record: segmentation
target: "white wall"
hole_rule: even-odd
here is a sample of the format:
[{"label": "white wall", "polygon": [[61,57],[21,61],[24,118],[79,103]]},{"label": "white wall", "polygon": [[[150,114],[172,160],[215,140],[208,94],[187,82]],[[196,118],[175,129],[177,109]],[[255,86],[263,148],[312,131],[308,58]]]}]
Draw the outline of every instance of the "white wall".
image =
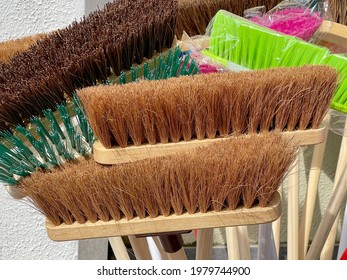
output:
[{"label": "white wall", "polygon": [[4,0],[0,0],[0,13],[1,17],[0,21],[1,25],[0,32],[0,41],[4,41],[34,34],[51,31],[66,26],[76,19],[79,20],[85,13],[85,0]]},{"label": "white wall", "polygon": [[[0,259],[29,259],[36,260],[43,259],[47,260],[52,259],[77,259],[78,242],[54,242],[49,240],[46,233],[44,224],[45,220],[43,216],[31,206],[21,201],[14,200],[6,191],[4,187],[0,184]],[[86,12],[85,8],[88,3],[88,12],[98,5],[102,7],[105,1],[92,0],[0,0],[0,42],[21,37],[54,30],[65,27],[75,20],[79,20]]]}]

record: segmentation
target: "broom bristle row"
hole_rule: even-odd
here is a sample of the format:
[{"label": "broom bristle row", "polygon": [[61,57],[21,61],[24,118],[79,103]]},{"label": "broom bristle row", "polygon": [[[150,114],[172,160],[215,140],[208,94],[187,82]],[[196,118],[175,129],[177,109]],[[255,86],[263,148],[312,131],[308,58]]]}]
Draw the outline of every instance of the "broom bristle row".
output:
[{"label": "broom bristle row", "polygon": [[317,128],[324,116],[336,87],[337,71],[327,66],[306,66],[295,68],[282,68],[240,73],[217,73],[170,79],[163,81],[143,81],[133,84],[85,88],[78,92],[91,125],[99,141],[107,148],[114,146],[125,147],[132,144],[139,145],[146,143],[154,144],[158,142],[164,143],[184,140],[212,138],[233,134],[264,132],[274,130],[288,130]]},{"label": "broom bristle row", "polygon": [[67,163],[62,167],[55,168],[48,172],[36,172],[29,177],[23,179],[19,187],[46,216],[56,225],[63,223],[70,224],[75,221],[83,223],[87,220],[93,221],[100,220],[107,221],[111,219],[118,220],[124,217],[130,220],[136,217],[143,218],[148,216],[154,218],[160,215],[167,216],[174,213],[180,215],[186,212],[192,214],[197,212],[220,211],[227,209],[233,210],[241,203],[248,208],[257,203],[262,206],[266,206],[282,180],[294,158],[297,150],[297,144],[276,133],[265,133],[263,134],[224,140],[206,147],[193,149],[187,152],[120,165],[108,166],[99,165],[91,159],[81,159],[74,163]]}]

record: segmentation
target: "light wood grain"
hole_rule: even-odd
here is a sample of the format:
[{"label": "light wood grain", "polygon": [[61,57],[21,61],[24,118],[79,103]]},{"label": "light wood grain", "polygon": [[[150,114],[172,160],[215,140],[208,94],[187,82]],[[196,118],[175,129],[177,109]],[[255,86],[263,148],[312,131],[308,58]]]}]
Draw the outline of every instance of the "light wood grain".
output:
[{"label": "light wood grain", "polygon": [[[174,153],[186,151],[193,148],[206,146],[214,143],[228,139],[233,136],[229,137],[199,140],[183,141],[177,143],[155,144],[154,145],[146,144],[139,146],[131,146],[124,148],[116,147],[109,149],[105,148],[98,140],[94,145],[94,160],[99,163],[108,165],[132,162],[143,159],[169,155]],[[326,136],[327,131],[325,127],[318,128],[320,129],[299,130],[291,132],[283,132],[283,135],[297,141],[301,145],[309,145],[323,142]]]},{"label": "light wood grain", "polygon": [[122,239],[122,237],[109,237],[108,240],[110,244],[115,256],[117,260],[130,260],[130,258],[126,247]]},{"label": "light wood grain", "polygon": [[[336,223],[336,219],[347,198],[347,187],[346,183],[347,175],[347,166],[345,165],[343,169],[342,173],[334,189],[333,193],[326,210],[325,211],[311,245],[305,258],[307,260],[315,260],[319,259],[319,255],[321,260],[331,259],[332,252],[325,251],[327,245],[326,241],[328,241],[332,230]],[[330,249],[330,246],[327,248]]]},{"label": "light wood grain", "polygon": [[214,229],[212,228],[208,228],[210,229],[204,229],[198,230],[197,236],[196,255],[196,260],[208,260],[212,259],[213,239],[213,233]]},{"label": "light wood grain", "polygon": [[330,21],[324,21],[321,27],[317,33],[317,35],[320,40],[335,44],[341,46],[347,46],[347,26],[337,23]]},{"label": "light wood grain", "polygon": [[299,247],[298,249],[299,243],[299,155],[296,160],[293,164],[293,166],[288,176],[288,214],[287,237],[287,260],[297,260],[299,257]]},{"label": "light wood grain", "polygon": [[173,232],[196,229],[226,227],[244,225],[251,225],[271,222],[277,219],[281,213],[281,202],[280,195],[276,192],[267,207],[263,207],[255,206],[249,209],[240,206],[234,210],[226,210],[219,212],[214,212],[190,214],[186,213],[182,215],[172,215],[168,217],[160,216],[156,218],[150,218],[148,217],[143,219],[137,218],[130,220],[123,219],[118,221],[112,221],[106,222],[98,221],[94,223],[88,222],[81,224],[76,222],[71,225],[62,224],[58,226],[54,226],[49,220],[46,220],[46,228],[49,238],[56,241],[76,240],[83,239],[103,237],[121,236],[145,234],[166,233]]}]

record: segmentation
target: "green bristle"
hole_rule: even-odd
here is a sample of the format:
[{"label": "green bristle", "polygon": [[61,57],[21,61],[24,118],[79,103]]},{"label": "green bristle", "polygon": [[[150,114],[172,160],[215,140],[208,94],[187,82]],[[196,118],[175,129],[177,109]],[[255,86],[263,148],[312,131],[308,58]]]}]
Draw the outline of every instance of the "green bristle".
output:
[{"label": "green bristle", "polygon": [[240,65],[249,69],[262,69],[276,67],[281,67],[300,66],[308,64],[320,64],[330,54],[328,49],[310,44],[300,39],[290,36],[282,34],[237,16],[225,11],[219,11],[216,15],[212,28],[209,48],[208,52]]},{"label": "green bristle", "polygon": [[119,84],[125,84],[126,82],[126,76],[125,72],[122,71],[120,74],[119,79]]},{"label": "green bristle", "polygon": [[19,126],[16,127],[16,131],[24,136],[30,142],[37,152],[46,163],[48,161],[44,145],[43,145],[42,141],[36,140],[34,136],[25,128],[19,125]]},{"label": "green bristle", "polygon": [[30,118],[30,122],[36,126],[36,127],[40,127],[41,131],[42,130],[46,137],[48,137],[52,142],[50,135],[45,127],[42,123],[40,119],[36,116],[34,116]]},{"label": "green bristle", "polygon": [[327,48],[311,44],[298,38],[282,34],[237,16],[225,11],[219,11],[215,16],[210,35],[210,42],[208,50],[204,50],[203,53],[220,62],[225,66],[230,62],[238,64],[250,69],[263,69],[275,67],[293,67],[306,65],[325,64],[333,67],[338,70],[340,77],[339,84],[335,93],[330,107],[341,112],[347,113],[347,58],[344,56],[331,54]]},{"label": "green bristle", "polygon": [[325,59],[324,64],[331,66],[338,70],[338,71],[340,75],[340,80],[334,96],[332,102],[331,107],[336,110],[346,113],[347,113],[347,57],[342,55],[332,54],[334,55],[331,55]]},{"label": "green bristle", "polygon": [[75,95],[77,94],[73,95],[73,102],[75,114],[76,115],[78,124],[82,134],[86,142],[88,143],[93,140],[94,136],[89,134],[90,130],[88,129],[90,126],[86,117],[85,113],[77,95]]},{"label": "green bristle", "polygon": [[46,118],[50,121],[51,125],[51,129],[58,132],[61,138],[64,139],[65,139],[65,135],[61,129],[57,120],[53,112],[49,109],[43,112]]},{"label": "green bristle", "polygon": [[2,173],[2,171],[0,171],[0,181],[6,184],[7,185],[13,186],[17,184],[18,181],[11,176],[7,176]]},{"label": "green bristle", "polygon": [[59,111],[61,119],[62,119],[64,125],[68,136],[72,147],[74,149],[76,148],[75,137],[75,130],[73,124],[72,126],[71,118],[68,111],[67,106],[63,104],[61,104],[57,106],[57,110]]},{"label": "green bristle", "polygon": [[131,81],[134,82],[138,80],[138,77],[137,72],[135,68],[135,67],[132,66],[131,69]]}]

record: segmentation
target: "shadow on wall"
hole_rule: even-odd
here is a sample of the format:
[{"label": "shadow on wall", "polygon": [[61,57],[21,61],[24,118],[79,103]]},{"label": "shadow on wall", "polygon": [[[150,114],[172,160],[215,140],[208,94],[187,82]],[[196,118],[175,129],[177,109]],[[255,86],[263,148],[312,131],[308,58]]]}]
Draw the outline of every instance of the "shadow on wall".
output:
[{"label": "shadow on wall", "polygon": [[109,2],[113,2],[113,0],[101,0],[97,1],[87,0],[85,2],[85,15],[88,15],[89,13],[98,9],[102,9],[105,4]]}]

